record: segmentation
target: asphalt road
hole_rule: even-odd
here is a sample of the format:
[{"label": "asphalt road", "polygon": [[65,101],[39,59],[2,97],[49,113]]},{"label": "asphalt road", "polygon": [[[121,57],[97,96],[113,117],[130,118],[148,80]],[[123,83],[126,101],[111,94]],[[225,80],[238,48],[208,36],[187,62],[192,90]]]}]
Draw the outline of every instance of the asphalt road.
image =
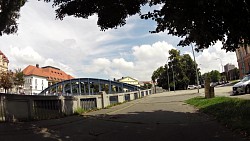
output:
[{"label": "asphalt road", "polygon": [[[14,123],[15,124],[5,123],[0,123],[0,141],[25,141],[29,140],[42,141],[52,140],[63,141],[125,141],[131,140],[142,141],[189,141],[239,141],[244,140],[241,136],[234,133],[230,130],[221,125],[212,118],[204,114],[199,113],[195,108],[182,102],[185,100],[195,96],[204,95],[202,88],[198,95],[196,90],[169,92],[151,95],[141,99],[129,102],[109,108],[88,113],[83,116],[73,116],[60,119],[47,120],[34,122]],[[230,94],[231,87],[221,87],[219,88],[215,88],[215,94],[220,95],[229,96]]]}]

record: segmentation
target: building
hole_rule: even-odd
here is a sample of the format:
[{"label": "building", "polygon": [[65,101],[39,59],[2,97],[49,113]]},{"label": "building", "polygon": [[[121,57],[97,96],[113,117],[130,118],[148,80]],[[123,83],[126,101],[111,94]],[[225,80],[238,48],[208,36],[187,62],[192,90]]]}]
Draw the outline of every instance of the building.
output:
[{"label": "building", "polygon": [[140,87],[139,81],[138,80],[128,76],[126,77],[121,77],[123,78],[116,80],[119,82],[125,83],[133,85]]},{"label": "building", "polygon": [[55,83],[73,78],[72,76],[67,74],[63,71],[57,68],[51,66],[47,66],[43,67],[40,68],[38,64],[35,66],[30,65],[23,70],[23,71],[25,78],[24,90],[25,94],[37,94],[49,86]]},{"label": "building", "polygon": [[239,66],[240,78],[244,78],[242,77],[250,72],[250,46],[248,45],[244,45],[240,47],[241,48],[236,49],[236,53],[238,65]]},{"label": "building", "polygon": [[228,81],[233,80],[235,80],[239,78],[239,74],[236,73],[238,73],[237,70],[234,69],[238,69],[234,66],[236,65],[230,64],[226,64],[224,67],[225,72],[226,76],[226,80]]},{"label": "building", "polygon": [[[5,72],[9,71],[8,70],[8,67],[9,61],[7,57],[6,57],[2,51],[0,51],[0,73]],[[0,92],[4,92],[4,89],[2,88],[0,88]]]},{"label": "building", "polygon": [[227,73],[231,70],[237,67],[234,66],[236,65],[230,64],[229,63],[224,66],[224,71]]},{"label": "building", "polygon": [[8,58],[4,55],[5,54],[0,51],[0,72],[4,72],[2,71],[7,72],[8,68],[9,61]]}]

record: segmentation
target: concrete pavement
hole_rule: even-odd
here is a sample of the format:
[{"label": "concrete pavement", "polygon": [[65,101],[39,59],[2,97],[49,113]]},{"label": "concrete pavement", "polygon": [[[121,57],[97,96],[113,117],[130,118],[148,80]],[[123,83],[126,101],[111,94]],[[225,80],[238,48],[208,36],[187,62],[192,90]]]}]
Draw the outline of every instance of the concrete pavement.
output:
[{"label": "concrete pavement", "polygon": [[[118,141],[136,140],[139,141],[160,141],[164,140],[175,141],[189,140],[196,141],[236,141],[247,140],[221,125],[212,118],[204,114],[199,113],[195,108],[184,103],[183,101],[190,98],[201,95],[205,95],[203,93],[197,94],[197,90],[190,90],[192,91],[167,92],[159,94],[151,95],[147,97],[112,107],[108,109],[104,109],[84,114],[83,116],[72,116],[64,118],[32,122],[16,123],[0,123],[0,141],[10,141],[14,140],[23,141],[31,140],[42,141],[50,140],[65,141],[80,141],[84,140],[95,141]],[[227,95],[229,91],[226,89],[220,88],[215,90],[216,95]]]}]

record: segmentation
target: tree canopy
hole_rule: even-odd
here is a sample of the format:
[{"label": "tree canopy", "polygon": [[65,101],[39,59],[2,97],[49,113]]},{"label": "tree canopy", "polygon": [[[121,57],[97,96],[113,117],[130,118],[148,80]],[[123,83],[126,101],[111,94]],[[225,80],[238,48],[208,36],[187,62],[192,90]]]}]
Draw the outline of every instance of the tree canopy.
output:
[{"label": "tree canopy", "polygon": [[180,51],[178,51],[174,49],[173,49],[169,51],[169,53],[170,55],[167,62],[169,62],[163,67],[159,67],[152,75],[152,80],[155,79],[157,79],[158,86],[159,86],[165,89],[172,88],[170,89],[182,90],[187,88],[187,86],[191,84],[192,85],[197,84],[196,79],[196,64],[188,54],[180,55]]},{"label": "tree canopy", "polygon": [[[182,46],[186,46],[192,43],[196,44],[196,50],[201,50],[206,48],[218,41],[222,41],[224,50],[233,51],[242,44],[250,44],[249,38],[250,34],[250,0],[149,0],[151,1],[145,0],[53,0],[53,1],[55,7],[57,7],[56,14],[57,12],[57,18],[62,19],[66,16],[74,16],[80,18],[87,18],[97,13],[98,17],[97,25],[103,30],[106,30],[110,28],[116,28],[125,25],[128,17],[136,14],[140,15],[142,19],[150,19],[156,22],[157,24],[155,31],[151,31],[151,33],[155,33],[167,31],[171,35],[177,36],[182,38],[178,45]],[[147,5],[160,7],[146,13],[141,13],[141,7]],[[47,2],[52,1],[52,0],[43,0]]]},{"label": "tree canopy", "polygon": [[2,36],[4,34],[9,34],[16,33],[18,29],[17,19],[19,18],[20,14],[19,12],[21,7],[25,4],[26,0],[0,0],[0,36]]}]

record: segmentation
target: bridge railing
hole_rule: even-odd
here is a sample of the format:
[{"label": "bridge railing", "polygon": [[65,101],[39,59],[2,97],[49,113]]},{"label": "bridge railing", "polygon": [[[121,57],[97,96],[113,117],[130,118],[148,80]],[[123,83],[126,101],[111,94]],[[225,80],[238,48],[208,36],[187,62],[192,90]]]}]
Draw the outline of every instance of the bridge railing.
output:
[{"label": "bridge railing", "polygon": [[114,94],[106,94],[104,91],[99,93],[98,95],[91,95],[69,96],[44,96],[24,95],[8,94],[4,94],[0,93],[0,122],[8,121],[12,122],[17,121],[26,121],[35,120],[48,119],[57,118],[65,116],[74,114],[75,111],[80,108],[81,109],[88,111],[88,110],[104,108],[111,105],[115,105],[115,104],[133,100],[152,94],[151,88],[150,90],[143,90],[139,91],[129,92]]}]

